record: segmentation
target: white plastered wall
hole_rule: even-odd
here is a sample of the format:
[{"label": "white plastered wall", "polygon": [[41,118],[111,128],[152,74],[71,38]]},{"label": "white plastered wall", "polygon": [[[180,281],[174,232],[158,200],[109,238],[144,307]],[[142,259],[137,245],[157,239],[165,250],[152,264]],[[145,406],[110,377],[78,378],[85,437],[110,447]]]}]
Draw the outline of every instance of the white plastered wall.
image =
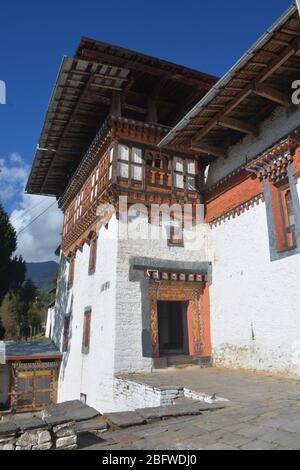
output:
[{"label": "white plastered wall", "polygon": [[[169,247],[166,239],[148,240],[141,239],[139,240],[119,240],[117,271],[116,331],[115,362],[115,373],[150,372],[152,367],[152,358],[143,357],[142,344],[142,296],[140,282],[134,282],[129,278],[130,264],[130,259],[137,257],[154,258],[158,260],[162,260],[192,262],[207,262],[209,259],[208,227],[204,225],[199,225],[192,237],[184,232],[184,247]],[[145,226],[149,226],[146,221]]]},{"label": "white plastered wall", "polygon": [[[89,245],[85,244],[82,251],[78,250],[76,255],[73,287],[67,291],[68,262],[59,281],[56,302],[56,326],[55,331],[60,330],[54,335],[61,348],[63,332],[63,319],[65,314],[71,315],[68,351],[64,352],[60,373],[58,395],[59,402],[80,398],[81,393],[86,394],[88,404],[101,411],[110,411],[112,407],[113,374],[114,370],[115,318],[117,242],[117,221],[114,216],[110,221],[108,229],[102,227],[98,235],[96,266],[95,273],[91,275],[88,274],[89,259],[90,252]],[[87,307],[91,307],[91,329],[89,354],[82,354],[82,347],[84,312]],[[109,283],[109,288],[102,290],[105,283]]]},{"label": "white plastered wall", "polygon": [[[224,222],[219,226],[211,228],[211,236],[214,254],[213,261],[213,274],[210,292],[211,306],[211,325],[212,343],[215,362],[232,367],[295,373],[300,373],[300,291],[299,287],[300,271],[300,255],[287,256],[277,261],[271,261],[265,203],[261,203],[235,218]],[[228,159],[215,162],[210,169],[209,183],[213,184],[249,159],[258,155],[300,124],[300,106],[293,113],[280,107],[262,124],[260,138],[246,137],[242,142],[230,149]],[[297,187],[299,193],[299,183]]]}]

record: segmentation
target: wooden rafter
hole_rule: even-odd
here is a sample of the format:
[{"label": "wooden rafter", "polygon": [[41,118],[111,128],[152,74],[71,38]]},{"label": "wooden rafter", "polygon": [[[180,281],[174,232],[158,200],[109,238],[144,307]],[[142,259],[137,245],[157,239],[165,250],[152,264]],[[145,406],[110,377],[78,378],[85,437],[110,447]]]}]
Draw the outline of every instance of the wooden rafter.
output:
[{"label": "wooden rafter", "polygon": [[250,134],[256,136],[258,135],[258,129],[256,126],[238,119],[236,119],[229,117],[224,116],[219,120],[218,124],[223,127],[235,130],[246,134]]},{"label": "wooden rafter", "polygon": [[300,50],[300,41],[298,37],[297,39],[293,41],[291,45],[287,46],[281,54],[277,57],[269,64],[268,68],[261,72],[255,80],[251,83],[228,104],[223,111],[219,113],[208,122],[204,127],[198,134],[195,139],[197,143],[211,131],[222,119],[224,117],[231,113],[234,109],[242,103],[246,98],[252,94],[256,86],[264,82],[279,68],[292,56]]},{"label": "wooden rafter", "polygon": [[275,89],[274,88],[264,84],[256,84],[256,85],[253,90],[256,95],[263,97],[269,100],[288,108],[291,107],[292,103],[291,102],[291,98],[287,95]]},{"label": "wooden rafter", "polygon": [[215,146],[206,144],[202,142],[198,142],[192,141],[190,146],[191,150],[209,155],[212,155],[223,158],[227,158],[227,151],[224,149],[220,147]]},{"label": "wooden rafter", "polygon": [[[79,97],[68,123],[65,127],[61,139],[60,137],[60,142],[62,142],[64,137],[65,137],[68,132],[70,127],[72,124],[72,117],[74,117],[81,103],[81,99],[84,95],[94,78],[94,74],[91,74],[84,87],[82,93],[81,98]],[[47,178],[49,174],[50,173],[55,161],[55,156],[54,156],[46,174],[45,173],[44,181],[42,187],[42,193],[44,190],[44,188],[47,181]],[[58,149],[57,148],[57,153],[59,153],[61,143]]]}]

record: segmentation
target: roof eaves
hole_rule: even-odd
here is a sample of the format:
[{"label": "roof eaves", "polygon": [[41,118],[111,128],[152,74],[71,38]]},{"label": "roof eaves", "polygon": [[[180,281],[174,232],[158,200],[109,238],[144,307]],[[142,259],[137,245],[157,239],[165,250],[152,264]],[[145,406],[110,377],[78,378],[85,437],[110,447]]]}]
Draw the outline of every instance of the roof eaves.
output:
[{"label": "roof eaves", "polygon": [[257,50],[261,48],[269,39],[275,31],[277,29],[289,19],[297,10],[297,5],[293,2],[290,7],[276,20],[273,24],[246,52],[210,90],[182,119],[160,142],[158,145],[163,146],[169,144],[179,131],[185,128],[187,123],[204,109],[207,104],[214,98],[216,97],[218,93],[232,78],[235,73],[247,63]]},{"label": "roof eaves", "polygon": [[25,189],[25,192],[30,192],[29,187],[30,181],[32,177],[35,170],[35,165],[37,161],[38,155],[43,145],[39,145],[43,142],[45,129],[47,124],[48,118],[49,113],[51,109],[51,106],[58,91],[60,84],[61,77],[63,73],[66,73],[65,67],[73,63],[73,58],[69,57],[65,55],[62,59],[56,78],[54,86],[49,100],[44,119],[42,128],[39,139],[39,142],[37,146],[35,156],[27,182]]}]

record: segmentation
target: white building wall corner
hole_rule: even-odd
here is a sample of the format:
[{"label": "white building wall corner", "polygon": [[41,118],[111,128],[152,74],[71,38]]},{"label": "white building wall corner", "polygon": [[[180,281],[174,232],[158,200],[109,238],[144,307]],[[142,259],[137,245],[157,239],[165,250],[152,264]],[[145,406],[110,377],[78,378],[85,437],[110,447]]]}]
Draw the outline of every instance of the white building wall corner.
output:
[{"label": "white building wall corner", "polygon": [[[57,345],[62,346],[64,315],[70,314],[69,341],[67,350],[63,355],[60,371],[58,393],[58,402],[81,398],[79,394],[85,394],[87,398],[87,403],[100,411],[112,411],[114,363],[116,283],[117,239],[117,221],[114,216],[109,223],[108,229],[102,227],[98,234],[96,266],[94,274],[88,275],[90,249],[88,244],[76,252],[73,287],[68,290],[67,283],[69,266],[67,261],[62,260],[62,268],[57,290],[55,322],[54,332],[52,337]],[[91,326],[89,354],[82,354],[82,348],[84,313],[86,307],[91,307]]]}]

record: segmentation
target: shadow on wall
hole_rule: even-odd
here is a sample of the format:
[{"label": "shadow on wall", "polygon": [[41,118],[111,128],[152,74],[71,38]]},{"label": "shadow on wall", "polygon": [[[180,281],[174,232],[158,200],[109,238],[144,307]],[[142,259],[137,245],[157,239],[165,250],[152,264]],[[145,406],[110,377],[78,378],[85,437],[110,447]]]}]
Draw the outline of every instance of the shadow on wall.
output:
[{"label": "shadow on wall", "polygon": [[63,380],[69,357],[72,334],[72,324],[73,294],[71,290],[71,299],[70,296],[70,292],[68,286],[67,279],[68,263],[66,257],[62,254],[60,259],[58,280],[57,285],[55,309],[55,319],[52,339],[56,346],[61,350],[63,338],[65,319],[66,315],[70,315],[70,321],[68,341],[68,345],[67,349],[64,353],[60,369],[60,376]]},{"label": "shadow on wall", "polygon": [[70,322],[68,340],[68,344],[67,348],[64,353],[63,356],[61,363],[60,370],[60,377],[63,381],[64,380],[66,368],[68,363],[70,352],[70,347],[72,340],[72,329],[73,317],[72,310],[73,298],[73,294],[72,297],[70,307],[71,310],[69,310],[70,314]]}]

